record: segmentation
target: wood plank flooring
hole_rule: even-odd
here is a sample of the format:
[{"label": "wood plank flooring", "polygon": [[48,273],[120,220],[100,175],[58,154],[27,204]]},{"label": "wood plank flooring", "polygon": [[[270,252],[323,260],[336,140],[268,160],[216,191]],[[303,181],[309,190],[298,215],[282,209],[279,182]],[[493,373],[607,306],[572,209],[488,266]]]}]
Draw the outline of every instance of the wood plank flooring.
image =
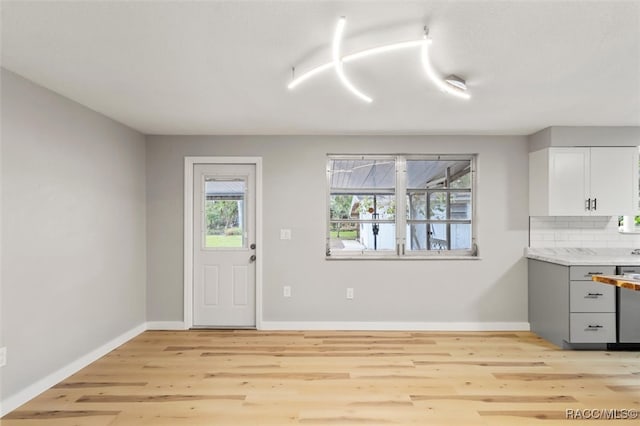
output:
[{"label": "wood plank flooring", "polygon": [[[640,410],[640,352],[563,351],[528,332],[480,332],[458,333],[436,332],[295,332],[213,331],[145,332],[3,418],[2,426],[45,425],[49,426],[224,425],[403,425],[547,425],[576,423],[580,420],[566,420],[566,409],[619,409]],[[589,420],[588,425],[611,424],[608,420]],[[638,424],[637,419],[615,423]]]}]

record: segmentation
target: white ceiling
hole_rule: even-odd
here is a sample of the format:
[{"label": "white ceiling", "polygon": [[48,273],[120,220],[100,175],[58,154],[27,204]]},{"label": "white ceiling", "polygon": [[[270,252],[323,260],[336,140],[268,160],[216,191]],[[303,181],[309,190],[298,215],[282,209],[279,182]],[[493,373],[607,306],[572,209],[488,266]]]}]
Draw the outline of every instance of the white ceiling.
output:
[{"label": "white ceiling", "polygon": [[[55,1],[39,2],[2,0],[2,66],[146,134],[529,134],[550,125],[640,126],[640,1],[151,1]],[[433,65],[444,75],[455,73],[466,79],[472,98],[466,102],[441,92],[425,78],[417,50],[397,51],[344,65],[347,73],[357,86],[375,98],[372,104],[363,103],[345,90],[332,72],[309,81],[292,92],[286,89],[294,64],[298,73],[330,60],[330,44],[337,19],[341,15],[347,16],[343,53],[393,42],[420,38],[424,24],[431,28]]]}]

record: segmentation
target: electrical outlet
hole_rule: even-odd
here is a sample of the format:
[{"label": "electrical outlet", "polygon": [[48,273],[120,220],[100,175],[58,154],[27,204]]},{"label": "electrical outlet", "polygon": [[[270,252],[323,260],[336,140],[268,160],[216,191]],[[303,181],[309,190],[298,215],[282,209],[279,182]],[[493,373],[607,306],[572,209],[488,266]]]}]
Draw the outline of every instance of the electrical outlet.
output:
[{"label": "electrical outlet", "polygon": [[354,299],[354,289],[352,288],[347,288],[346,291],[346,298],[349,299]]},{"label": "electrical outlet", "polygon": [[1,349],[0,347],[0,367],[2,367],[6,365],[7,359],[7,351],[6,347],[2,347]]},{"label": "electrical outlet", "polygon": [[286,297],[291,297],[291,286],[284,286],[283,289],[283,296]]}]

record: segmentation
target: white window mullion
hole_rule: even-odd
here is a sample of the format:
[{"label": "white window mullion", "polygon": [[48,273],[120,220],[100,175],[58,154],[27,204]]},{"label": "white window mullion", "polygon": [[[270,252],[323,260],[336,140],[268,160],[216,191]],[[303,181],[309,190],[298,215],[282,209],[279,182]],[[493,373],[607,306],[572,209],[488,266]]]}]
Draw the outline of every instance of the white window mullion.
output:
[{"label": "white window mullion", "polygon": [[406,248],[406,207],[407,203],[406,198],[407,179],[406,166],[406,158],[403,156],[398,156],[396,160],[396,243],[399,248],[398,253],[400,256],[404,255]]}]

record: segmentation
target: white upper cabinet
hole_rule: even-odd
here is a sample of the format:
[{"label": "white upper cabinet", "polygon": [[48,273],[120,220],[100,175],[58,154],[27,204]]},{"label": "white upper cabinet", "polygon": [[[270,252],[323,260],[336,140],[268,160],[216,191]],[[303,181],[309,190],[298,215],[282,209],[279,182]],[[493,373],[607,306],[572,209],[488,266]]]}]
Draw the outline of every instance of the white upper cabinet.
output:
[{"label": "white upper cabinet", "polygon": [[531,216],[592,216],[635,215],[638,211],[638,149],[633,147],[553,147],[530,153],[529,169],[529,208]]}]

